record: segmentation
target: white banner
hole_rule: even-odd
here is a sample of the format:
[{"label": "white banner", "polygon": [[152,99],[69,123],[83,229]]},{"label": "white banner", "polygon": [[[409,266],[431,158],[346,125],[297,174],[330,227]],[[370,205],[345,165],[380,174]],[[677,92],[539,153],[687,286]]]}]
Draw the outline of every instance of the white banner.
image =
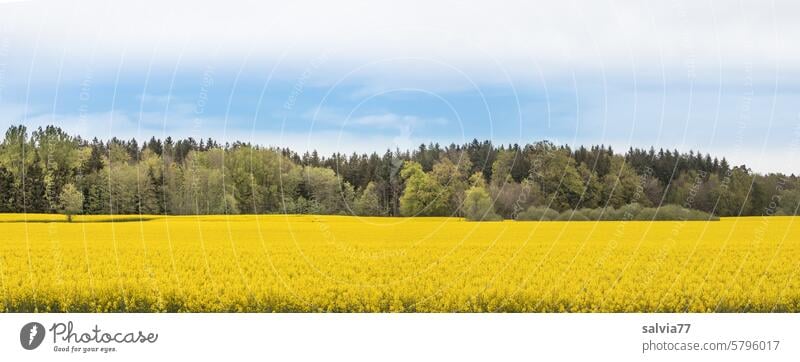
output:
[{"label": "white banner", "polygon": [[3,361],[140,361],[151,360],[306,361],[495,361],[576,360],[649,361],[701,360],[708,361],[797,361],[799,357],[797,327],[800,323],[800,316],[793,314],[5,314],[0,317],[0,355]]}]

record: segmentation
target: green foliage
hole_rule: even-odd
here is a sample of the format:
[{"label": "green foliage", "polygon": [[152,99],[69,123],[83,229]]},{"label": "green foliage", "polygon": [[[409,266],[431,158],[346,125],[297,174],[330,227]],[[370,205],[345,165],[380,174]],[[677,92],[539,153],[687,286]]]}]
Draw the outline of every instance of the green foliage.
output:
[{"label": "green foliage", "polygon": [[0,166],[0,212],[6,213],[15,211],[15,192],[14,194],[15,187],[13,174],[4,167]]},{"label": "green foliage", "polygon": [[493,207],[492,201],[487,191],[481,174],[477,173],[471,177],[472,187],[467,191],[464,206],[464,215],[466,220],[471,221],[493,221],[502,220],[502,217],[496,214]]},{"label": "green foliage", "polygon": [[349,205],[353,205],[354,192],[352,186],[345,182],[341,182],[333,170],[319,167],[306,167],[304,171],[305,181],[306,187],[309,191],[310,199],[315,202],[315,213],[328,214],[346,213]]},{"label": "green foliage", "polygon": [[584,186],[576,166],[575,159],[571,157],[569,151],[565,148],[558,148],[548,142],[539,142],[533,146],[528,155],[531,166],[530,176],[541,188],[542,193],[553,201],[549,205],[557,210],[563,210],[576,207],[579,203],[584,190]]},{"label": "green foliage", "polygon": [[625,159],[620,156],[615,156],[611,158],[609,173],[603,177],[602,196],[602,200],[607,201],[608,205],[618,208],[633,201],[639,181],[639,177],[631,167],[625,163]]},{"label": "green foliage", "polygon": [[[677,150],[631,149],[625,154],[615,154],[610,147],[601,146],[573,149],[543,141],[529,145],[495,145],[487,141],[444,146],[432,143],[411,151],[387,151],[383,153],[322,156],[315,151],[300,155],[288,149],[266,148],[242,142],[220,145],[212,140],[151,139],[140,147],[136,140],[87,141],[50,125],[30,131],[24,126],[11,126],[0,144],[0,212],[61,213],[63,188],[70,184],[83,195],[82,212],[90,214],[175,214],[308,213],[377,215],[462,216],[474,219],[479,211],[492,209],[488,216],[510,219],[565,219],[567,210],[572,219],[609,220],[705,219],[712,215],[794,215],[800,202],[800,179],[794,175],[752,173],[745,165],[731,167],[727,162],[692,152],[681,154]],[[562,214],[555,216],[544,209],[545,205]]]},{"label": "green foliage", "polygon": [[20,175],[20,181],[19,186],[22,191],[19,200],[18,207],[27,212],[48,212],[52,211],[47,202],[47,190],[45,180],[45,175],[42,169],[38,152],[34,150],[33,162],[27,165],[24,175]]},{"label": "green foliage", "polygon": [[798,206],[800,206],[800,190],[796,189],[792,190],[783,190],[780,195],[778,201],[779,207],[776,214],[781,215],[796,215],[798,212]]},{"label": "green foliage", "polygon": [[652,220],[658,221],[661,220],[666,221],[670,220],[697,221],[712,221],[719,220],[719,218],[699,210],[688,209],[677,205],[665,205],[658,208],[643,208],[635,215],[634,219],[643,221]]},{"label": "green foliage", "polygon": [[362,191],[355,203],[355,214],[363,216],[383,216],[385,212],[381,204],[380,199],[376,185],[371,181]]},{"label": "green foliage", "polygon": [[506,219],[514,219],[517,214],[524,211],[530,206],[544,203],[545,199],[536,183],[524,179],[522,183],[512,181],[500,185],[494,184],[490,185],[489,190],[490,196],[494,201],[494,205],[496,212]]},{"label": "green foliage", "polygon": [[505,184],[514,182],[512,172],[514,164],[519,162],[520,155],[515,152],[502,150],[502,151],[498,152],[496,159],[492,166],[492,184],[499,186]]},{"label": "green foliage", "polygon": [[608,213],[611,215],[615,214],[617,220],[631,220],[635,218],[639,213],[643,209],[641,205],[637,203],[633,203],[631,204],[627,204],[620,207],[620,208],[616,209],[616,213]]},{"label": "green foliage", "polygon": [[525,221],[549,221],[558,219],[560,215],[557,211],[546,207],[538,206],[530,206],[527,210],[523,212],[518,214],[516,220]]},{"label": "green foliage", "polygon": [[600,216],[604,209],[602,208],[583,208],[579,210],[581,214],[587,218],[589,220],[600,220]]},{"label": "green foliage", "polygon": [[666,205],[659,208],[645,208],[638,204],[627,204],[618,209],[612,207],[591,209],[587,208],[576,210],[566,210],[560,213],[548,208],[535,206],[531,207],[525,212],[520,214],[517,219],[523,221],[619,221],[669,221],[712,221],[719,220],[719,218],[699,210],[688,209],[675,205]]},{"label": "green foliage", "polygon": [[446,208],[450,214],[458,214],[461,210],[462,206],[465,201],[465,193],[468,186],[467,184],[466,175],[468,163],[455,164],[449,158],[445,157],[434,164],[432,168],[431,175],[435,181],[441,186],[440,198],[447,203]]},{"label": "green foliage", "polygon": [[559,214],[559,216],[554,220],[561,221],[588,221],[590,220],[582,211],[578,210],[565,210]]},{"label": "green foliage", "polygon": [[59,196],[60,204],[59,209],[66,215],[69,222],[71,222],[73,215],[81,213],[83,206],[84,196],[73,184],[69,183],[63,187]]},{"label": "green foliage", "polygon": [[444,216],[448,214],[447,204],[448,200],[443,188],[430,174],[425,173],[419,163],[411,161],[405,163],[401,172],[401,176],[405,181],[405,189],[400,199],[400,211],[403,216]]}]

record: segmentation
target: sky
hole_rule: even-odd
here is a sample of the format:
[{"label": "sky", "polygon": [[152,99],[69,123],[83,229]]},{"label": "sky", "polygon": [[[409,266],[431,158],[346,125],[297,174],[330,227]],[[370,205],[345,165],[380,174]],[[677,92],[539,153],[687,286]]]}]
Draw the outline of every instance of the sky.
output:
[{"label": "sky", "polygon": [[800,48],[795,45],[800,36],[800,3],[789,1],[495,1],[489,2],[441,1],[169,1],[0,1],[0,129],[18,123],[33,128],[52,123],[85,138],[211,137],[220,142],[242,140],[268,146],[347,153],[415,148],[421,143],[459,143],[487,139],[497,144],[529,143],[544,139],[573,146],[597,144],[610,145],[621,152],[633,146],[702,151],[763,172],[800,173]]}]

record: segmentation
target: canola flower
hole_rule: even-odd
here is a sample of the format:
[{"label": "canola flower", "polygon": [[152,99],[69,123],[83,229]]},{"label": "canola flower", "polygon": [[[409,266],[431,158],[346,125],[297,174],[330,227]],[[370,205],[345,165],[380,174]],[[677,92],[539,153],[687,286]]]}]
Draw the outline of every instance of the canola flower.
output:
[{"label": "canola flower", "polygon": [[724,218],[720,221],[470,222],[455,218],[374,218],[300,215],[196,216],[79,216],[70,224],[60,215],[0,214],[0,312],[695,312],[800,312],[800,220],[793,217]]}]

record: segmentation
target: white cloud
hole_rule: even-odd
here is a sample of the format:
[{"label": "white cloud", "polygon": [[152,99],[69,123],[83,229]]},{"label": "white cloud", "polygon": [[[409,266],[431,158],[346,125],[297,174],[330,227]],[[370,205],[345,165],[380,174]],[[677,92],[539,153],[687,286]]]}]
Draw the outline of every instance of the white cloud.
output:
[{"label": "white cloud", "polygon": [[[28,118],[24,123],[30,130],[40,126],[56,125],[73,135],[79,135],[86,140],[96,137],[102,140],[107,140],[113,137],[124,139],[136,138],[140,143],[152,137],[161,138],[169,136],[175,139],[190,137],[197,139],[211,138],[221,143],[239,141],[272,147],[287,147],[299,153],[315,150],[326,156],[336,152],[349,154],[353,152],[366,153],[377,152],[381,153],[388,149],[412,149],[431,140],[425,137],[416,137],[405,129],[399,129],[395,132],[365,136],[360,130],[346,129],[333,130],[327,129],[311,129],[307,131],[293,131],[277,132],[270,130],[250,130],[246,127],[233,126],[242,120],[204,118],[199,120],[177,117],[171,117],[164,123],[163,115],[146,113],[140,116],[117,112],[101,112],[78,116],[74,115],[48,114]],[[5,129],[11,124],[0,124]]]},{"label": "white cloud", "polygon": [[[21,96],[28,85],[28,74],[51,83],[74,76],[82,77],[87,66],[98,87],[114,84],[117,75],[142,74],[151,67],[169,76],[193,66],[218,65],[219,87],[226,87],[240,65],[295,82],[304,71],[311,71],[307,86],[349,85],[340,91],[359,99],[400,89],[417,88],[432,92],[462,90],[482,92],[484,84],[501,84],[504,90],[526,87],[546,94],[554,88],[575,90],[575,108],[580,110],[582,126],[589,117],[602,127],[586,129],[587,144],[621,138],[621,145],[646,139],[626,139],[635,122],[637,130],[664,120],[651,112],[712,113],[716,110],[697,100],[698,95],[676,87],[687,102],[667,100],[666,88],[691,76],[713,83],[711,102],[721,95],[736,98],[717,106],[734,110],[752,90],[752,82],[763,81],[771,102],[773,85],[792,88],[800,79],[800,48],[794,44],[800,37],[800,2],[787,0],[722,2],[709,0],[643,1],[499,1],[476,3],[457,1],[254,1],[99,1],[45,1],[0,3],[0,54],[5,71],[0,86],[6,96]],[[23,106],[2,103],[0,122],[19,123],[29,114],[26,125],[57,123],[73,133],[104,138],[161,135],[223,138],[327,151],[376,150],[414,147],[423,142],[448,140],[426,138],[414,129],[448,123],[445,119],[425,117],[423,112],[392,110],[354,117],[321,108],[311,132],[284,133],[250,132],[241,120],[205,118],[197,120],[191,113],[194,105],[156,93],[139,98],[147,112],[169,103],[169,118],[158,112],[133,113],[111,112],[78,115],[41,113],[53,104]],[[774,151],[760,159],[760,141],[745,140],[736,156],[764,170],[794,168]],[[763,122],[775,106],[752,103],[752,123]],[[642,80],[656,79],[658,98],[641,97]],[[562,104],[536,104],[536,115],[552,116]],[[683,136],[679,131],[676,138],[658,135],[652,143],[668,148]],[[588,82],[602,88],[602,93],[578,94]],[[692,118],[692,124],[715,122],[714,115]],[[366,138],[356,127],[383,130]],[[736,122],[736,118],[723,117],[719,127]],[[609,102],[594,112],[587,104]],[[784,142],[768,148],[781,150],[788,143]],[[559,136],[571,143],[569,130]],[[617,125],[604,134],[606,123]],[[773,136],[786,131],[785,127],[773,131]],[[624,80],[615,86],[614,75]]]},{"label": "white cloud", "polygon": [[143,93],[138,96],[139,101],[145,104],[153,104],[162,106],[170,104],[173,97],[170,95],[158,95]]},{"label": "white cloud", "polygon": [[385,113],[383,114],[362,116],[353,119],[351,123],[355,125],[372,126],[387,128],[403,127],[408,126],[413,126],[431,122],[439,124],[447,124],[446,120],[442,118],[424,119],[410,115],[400,115],[392,113]]},{"label": "white cloud", "polygon": [[[175,114],[165,119],[163,114],[150,112],[131,114],[115,111],[93,113],[82,115],[44,113],[26,119],[24,123],[29,129],[52,124],[60,127],[70,134],[79,135],[85,139],[96,137],[105,140],[115,137],[123,139],[135,138],[141,142],[152,137],[163,138],[170,135],[173,139],[192,137],[196,139],[212,138],[222,143],[238,141],[249,142],[264,146],[287,147],[299,153],[315,150],[326,156],[336,152],[348,154],[353,152],[367,153],[398,149],[404,150],[415,149],[421,144],[433,141],[443,144],[455,143],[462,144],[470,141],[462,133],[434,139],[414,132],[414,128],[407,125],[429,122],[440,122],[434,119],[426,121],[418,117],[387,114],[362,117],[353,122],[359,127],[343,127],[336,129],[313,127],[305,131],[289,131],[279,132],[241,127],[247,122],[240,119],[204,118],[193,118],[191,114]],[[800,152],[800,126],[795,126],[789,141],[778,144],[768,144],[762,149],[760,145],[744,144],[737,146],[715,146],[701,147],[700,151],[719,158],[726,157],[731,165],[745,164],[757,172],[779,172],[800,174],[800,169],[796,163],[785,161],[797,157]],[[555,144],[587,145],[603,143],[612,146],[616,152],[624,152],[630,147],[648,148],[654,144],[647,141],[613,138],[601,139],[558,139],[549,137]],[[687,152],[698,148],[690,144],[656,145],[657,147]],[[538,139],[492,139],[495,144],[536,141]],[[389,131],[366,134],[361,127],[388,127]],[[19,122],[0,123],[2,129]],[[2,122],[12,118],[0,118]]]},{"label": "white cloud", "polygon": [[[793,44],[800,36],[800,24],[796,20],[800,3],[788,0],[766,2],[753,0],[732,3],[708,1],[588,1],[568,2],[498,1],[473,4],[457,1],[306,1],[114,1],[69,1],[60,0],[1,4],[0,21],[16,45],[37,46],[41,56],[65,54],[114,67],[121,61],[163,62],[171,65],[205,61],[209,59],[230,59],[236,64],[248,57],[253,62],[282,59],[288,68],[324,53],[329,57],[328,65],[347,70],[389,59],[419,59],[446,64],[480,81],[502,81],[505,70],[519,78],[538,79],[540,71],[630,71],[641,68],[676,69],[687,74],[722,67],[765,67],[797,72],[800,65],[800,49]],[[400,64],[401,73],[384,71],[391,63],[372,69],[373,74],[402,78],[416,71]],[[427,76],[454,76],[425,66],[418,71]]]},{"label": "white cloud", "polygon": [[403,114],[399,114],[391,112],[376,112],[371,114],[355,116],[351,114],[341,112],[329,107],[317,107],[302,114],[302,117],[311,121],[334,125],[340,127],[360,127],[376,129],[406,129],[410,128],[423,127],[427,125],[447,125],[449,121],[445,118],[439,117],[422,117],[414,115]]}]

